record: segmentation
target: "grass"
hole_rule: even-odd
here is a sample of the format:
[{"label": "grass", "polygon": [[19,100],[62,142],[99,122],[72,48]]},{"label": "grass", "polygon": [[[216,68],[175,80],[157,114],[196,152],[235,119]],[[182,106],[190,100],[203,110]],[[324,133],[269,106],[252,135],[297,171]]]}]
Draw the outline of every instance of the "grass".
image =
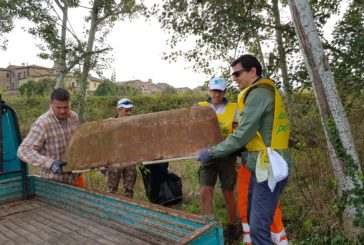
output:
[{"label": "grass", "polygon": [[[291,135],[291,152],[295,163],[290,175],[289,182],[281,197],[281,204],[284,222],[288,237],[293,244],[364,244],[364,237],[356,240],[347,240],[338,207],[339,197],[337,185],[338,181],[334,175],[327,151],[327,146],[314,96],[310,94],[303,94],[295,97],[295,105],[289,109],[292,130]],[[200,214],[200,202],[198,176],[198,162],[193,160],[170,162],[170,169],[183,179],[183,204],[175,208],[196,214]],[[46,111],[48,107],[48,98],[10,98],[5,101],[13,105],[18,113],[22,134],[26,135],[31,125],[37,117]],[[137,106],[136,114],[169,109],[180,106],[188,107],[201,98],[192,96],[188,97],[184,96],[166,97],[157,97],[149,96],[132,98]],[[350,103],[350,110],[347,110],[352,133],[363,168],[364,150],[364,129],[363,125],[364,115],[363,99]],[[104,97],[96,98],[91,95],[88,99],[88,108],[86,119],[95,120],[111,117],[114,112],[114,108],[117,97]],[[215,215],[222,224],[226,224],[226,211],[223,196],[218,182],[215,189],[214,205]],[[105,177],[99,172],[91,172],[86,175],[87,184],[90,189],[106,191]],[[146,197],[142,179],[138,169],[138,175],[135,190],[135,199],[148,202]],[[36,174],[38,169],[30,168],[32,173]],[[122,194],[122,183],[117,194]]]},{"label": "grass", "polygon": [[[184,160],[180,161],[169,162],[169,170],[175,173],[182,179],[183,197],[182,205],[176,205],[177,208],[195,214],[200,214],[200,200],[198,176],[198,171],[199,163],[194,160]],[[98,171],[86,172],[86,177],[87,187],[90,189],[105,192],[106,190],[106,180],[104,175]],[[215,189],[215,197],[214,208],[216,216],[222,224],[226,224],[226,213],[224,205],[223,196],[218,182]],[[149,202],[146,196],[145,189],[139,168],[136,183],[134,190],[134,200]],[[116,194],[121,195],[123,194],[123,190],[122,179],[121,179],[118,190]]]}]

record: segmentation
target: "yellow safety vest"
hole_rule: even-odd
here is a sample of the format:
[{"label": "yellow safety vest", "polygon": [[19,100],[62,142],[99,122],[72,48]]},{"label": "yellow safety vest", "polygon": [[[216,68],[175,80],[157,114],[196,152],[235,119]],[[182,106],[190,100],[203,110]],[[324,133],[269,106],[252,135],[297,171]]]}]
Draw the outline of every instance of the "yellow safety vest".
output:
[{"label": "yellow safety vest", "polygon": [[[272,130],[271,147],[273,149],[284,149],[288,148],[288,142],[290,130],[289,122],[287,117],[287,113],[283,103],[282,98],[278,90],[272,80],[266,79],[262,79],[241,91],[238,96],[238,109],[240,113],[243,110],[245,105],[244,101],[248,91],[263,84],[265,84],[274,88],[275,100],[275,105],[273,126]],[[266,146],[259,132],[257,132],[255,136],[248,143],[245,147],[249,152],[254,151],[263,150],[265,156],[266,152]]]},{"label": "yellow safety vest", "polygon": [[[220,114],[216,114],[222,133],[225,139],[229,134],[231,134],[233,131],[233,125],[234,117],[236,112],[237,106],[237,104],[235,103],[228,102],[225,106],[225,108],[224,113]],[[198,105],[203,106],[210,106],[210,103],[206,101],[202,102],[199,102]]]}]

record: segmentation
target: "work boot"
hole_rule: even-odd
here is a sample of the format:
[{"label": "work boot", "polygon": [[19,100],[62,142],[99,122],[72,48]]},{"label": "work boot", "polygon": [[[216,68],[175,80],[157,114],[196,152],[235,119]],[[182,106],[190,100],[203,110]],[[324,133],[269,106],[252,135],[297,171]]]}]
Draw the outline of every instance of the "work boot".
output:
[{"label": "work boot", "polygon": [[229,224],[225,227],[224,232],[224,244],[226,245],[235,244],[233,243],[238,243],[239,237],[241,233],[241,224]]}]

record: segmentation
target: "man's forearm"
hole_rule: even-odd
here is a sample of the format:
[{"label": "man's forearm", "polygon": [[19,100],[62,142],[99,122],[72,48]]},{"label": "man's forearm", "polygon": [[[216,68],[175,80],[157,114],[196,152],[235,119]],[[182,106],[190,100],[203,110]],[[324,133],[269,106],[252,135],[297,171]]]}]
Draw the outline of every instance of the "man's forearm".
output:
[{"label": "man's forearm", "polygon": [[26,145],[20,145],[17,152],[18,157],[23,161],[30,164],[30,165],[43,168],[50,169],[51,166],[53,162],[53,159],[50,158],[42,155],[32,148],[32,146]]}]

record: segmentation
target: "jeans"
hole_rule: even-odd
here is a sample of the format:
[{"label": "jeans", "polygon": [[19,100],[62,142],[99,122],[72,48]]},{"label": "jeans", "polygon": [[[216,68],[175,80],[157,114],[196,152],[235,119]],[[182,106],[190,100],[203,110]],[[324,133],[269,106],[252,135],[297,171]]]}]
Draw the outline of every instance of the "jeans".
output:
[{"label": "jeans", "polygon": [[265,181],[258,183],[255,175],[252,175],[250,184],[249,189],[249,199],[248,209],[250,229],[252,244],[257,245],[269,245],[273,244],[271,237],[270,228],[271,223],[272,225],[275,210],[281,193],[287,184],[288,180],[288,177],[282,181],[278,182],[273,192],[271,192],[267,181]]}]

